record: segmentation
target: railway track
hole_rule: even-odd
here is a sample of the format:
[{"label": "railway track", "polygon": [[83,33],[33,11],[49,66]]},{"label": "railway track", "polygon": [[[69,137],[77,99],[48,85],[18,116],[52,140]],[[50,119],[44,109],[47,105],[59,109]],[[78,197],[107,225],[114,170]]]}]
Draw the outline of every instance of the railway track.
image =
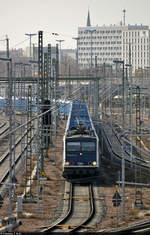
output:
[{"label": "railway track", "polygon": [[[149,165],[147,161],[143,159],[138,157],[139,156],[134,155],[135,162],[134,163],[136,166],[141,167],[145,169],[150,169],[150,163]],[[111,150],[112,154],[118,159],[121,161],[122,157],[122,156],[119,155],[113,148],[111,142],[110,143],[108,136],[107,138],[107,134],[106,134],[104,129],[103,128],[103,133],[105,137],[105,138],[107,141],[108,145]],[[130,166],[131,161],[130,158],[130,153],[127,151],[125,151],[126,156],[125,157],[126,164],[127,162]],[[119,139],[118,136],[114,130],[113,131],[113,132],[115,136],[116,139],[117,137],[118,141],[118,145],[119,143],[121,147],[121,143]]]},{"label": "railway track", "polygon": [[0,126],[0,135],[4,133],[3,132],[2,128],[6,126],[7,124],[8,126],[8,121],[3,122]]},{"label": "railway track", "polygon": [[8,142],[9,134],[8,136],[9,130],[9,124],[10,123],[7,122],[3,123],[0,127],[0,147],[1,145],[0,151],[0,155],[4,153],[6,150],[7,148],[8,150]]},{"label": "railway track", "polygon": [[123,234],[140,234],[138,235],[143,234],[150,234],[150,220],[148,220],[148,221],[140,223],[135,224],[130,226],[118,229],[114,229],[110,231],[105,232],[107,233],[104,232],[104,234],[114,234],[118,235]]},{"label": "railway track", "polygon": [[94,200],[93,187],[91,184],[87,184],[83,185],[75,184],[70,183],[70,187],[68,197],[68,208],[64,216],[57,221],[52,225],[48,227],[47,225],[46,228],[41,230],[41,232],[45,233],[56,232],[73,232],[81,230],[83,231],[88,228],[88,224],[91,220],[93,217],[95,213],[95,207]]},{"label": "railway track", "polygon": [[[1,145],[0,152],[0,160],[1,158],[1,154],[5,153],[7,151],[9,144],[9,130],[10,130],[9,126],[9,122],[7,121],[5,122],[2,124],[1,123],[0,130],[0,147]],[[17,121],[13,127],[14,128],[18,127],[20,125],[19,121],[18,123]],[[19,134],[17,131],[16,136],[16,137],[20,135]]]},{"label": "railway track", "polygon": [[[4,182],[8,179],[9,175],[9,150],[8,150],[1,156],[0,161],[0,188],[2,187]],[[16,157],[15,162],[12,163],[12,170],[16,164],[18,164],[19,161],[22,155],[26,150],[27,149],[27,145],[25,145],[21,153],[21,148],[20,144],[23,139],[27,136],[27,130],[23,135],[18,137],[15,142],[15,144],[12,148],[12,152],[15,148],[16,153]],[[34,136],[32,136],[31,141],[33,140]]]}]

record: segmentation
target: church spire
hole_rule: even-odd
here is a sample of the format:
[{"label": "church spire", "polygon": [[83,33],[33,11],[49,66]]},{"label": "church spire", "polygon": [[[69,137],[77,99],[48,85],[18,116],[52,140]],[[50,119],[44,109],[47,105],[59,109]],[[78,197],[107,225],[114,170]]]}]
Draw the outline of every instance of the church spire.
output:
[{"label": "church spire", "polygon": [[88,9],[88,11],[87,24],[87,26],[91,26],[90,18],[90,14]]}]

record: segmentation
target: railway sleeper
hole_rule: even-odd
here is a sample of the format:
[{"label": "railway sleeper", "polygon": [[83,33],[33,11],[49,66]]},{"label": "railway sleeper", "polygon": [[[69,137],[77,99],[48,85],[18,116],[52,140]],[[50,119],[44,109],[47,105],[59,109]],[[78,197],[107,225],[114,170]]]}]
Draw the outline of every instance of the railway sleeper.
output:
[{"label": "railway sleeper", "polygon": [[[56,225],[56,227],[61,228],[63,230],[67,230],[75,228],[79,226],[79,225],[71,224],[60,224]],[[80,228],[92,229],[95,229],[96,227],[97,226],[87,225],[83,225],[85,224],[81,225],[80,224]]]},{"label": "railway sleeper", "polygon": [[87,197],[75,196],[73,197],[72,198],[72,199],[79,200],[80,200],[83,201],[81,200],[86,201],[90,199],[91,198]]}]

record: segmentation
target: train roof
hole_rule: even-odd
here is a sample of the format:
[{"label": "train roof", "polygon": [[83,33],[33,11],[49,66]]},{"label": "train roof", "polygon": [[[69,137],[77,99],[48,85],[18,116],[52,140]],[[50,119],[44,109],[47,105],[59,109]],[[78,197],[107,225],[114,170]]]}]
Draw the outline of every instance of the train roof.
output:
[{"label": "train roof", "polygon": [[74,100],[71,104],[71,109],[70,114],[68,119],[67,130],[66,130],[67,132],[77,130],[78,128],[78,133],[76,132],[78,135],[80,132],[84,134],[85,133],[91,132],[93,136],[94,134],[95,136],[95,130],[90,117],[87,106],[84,101],[78,100]]}]

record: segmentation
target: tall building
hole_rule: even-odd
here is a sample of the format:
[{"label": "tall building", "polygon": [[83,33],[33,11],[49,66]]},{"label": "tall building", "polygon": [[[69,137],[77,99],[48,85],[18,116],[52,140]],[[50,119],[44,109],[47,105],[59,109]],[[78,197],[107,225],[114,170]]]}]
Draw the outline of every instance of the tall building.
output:
[{"label": "tall building", "polygon": [[139,25],[127,25],[120,23],[120,25],[100,26],[91,26],[90,14],[88,10],[87,27],[78,27],[78,62],[81,68],[88,68],[95,65],[95,57],[97,57],[97,64],[99,65],[104,63],[111,64],[113,63],[113,60],[124,60],[125,64],[131,62],[132,66],[132,70],[133,72],[137,69],[146,67],[150,65],[150,33],[149,26]]},{"label": "tall building", "polygon": [[131,62],[133,68],[133,72],[134,71],[141,68],[144,69],[144,68],[149,66],[150,62],[150,33],[149,26],[137,25],[129,25],[122,28],[122,59],[128,64]]}]

